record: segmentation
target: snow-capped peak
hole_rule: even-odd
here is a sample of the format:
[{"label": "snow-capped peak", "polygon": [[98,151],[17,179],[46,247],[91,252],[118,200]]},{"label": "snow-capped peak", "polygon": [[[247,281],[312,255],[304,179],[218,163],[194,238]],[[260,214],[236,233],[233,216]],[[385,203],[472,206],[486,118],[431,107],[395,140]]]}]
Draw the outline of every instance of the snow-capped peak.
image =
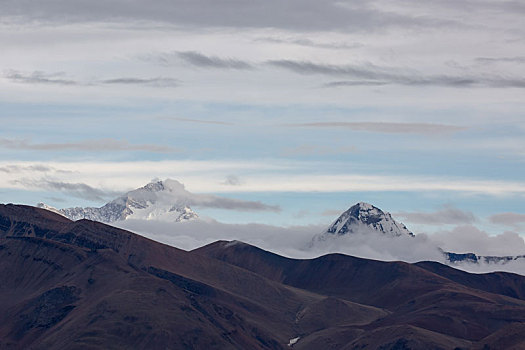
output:
[{"label": "snow-capped peak", "polygon": [[365,230],[370,230],[393,236],[414,235],[401,223],[397,223],[388,212],[384,212],[380,209],[368,203],[359,202],[340,215],[326,231],[325,234],[340,235],[362,232]]},{"label": "snow-capped peak", "polygon": [[163,181],[155,180],[144,186],[135,190],[131,191],[99,208],[90,207],[82,208],[79,207],[75,208],[56,209],[48,206],[43,203],[38,204],[39,207],[57,212],[73,220],[86,219],[108,223],[128,219],[157,220],[178,222],[196,219],[198,216],[190,207],[188,201],[188,193],[180,182],[171,179],[167,179]]},{"label": "snow-capped peak", "polygon": [[37,204],[37,207],[40,208],[57,213],[63,215],[60,211],[59,209],[55,208],[44,203],[41,202]]}]

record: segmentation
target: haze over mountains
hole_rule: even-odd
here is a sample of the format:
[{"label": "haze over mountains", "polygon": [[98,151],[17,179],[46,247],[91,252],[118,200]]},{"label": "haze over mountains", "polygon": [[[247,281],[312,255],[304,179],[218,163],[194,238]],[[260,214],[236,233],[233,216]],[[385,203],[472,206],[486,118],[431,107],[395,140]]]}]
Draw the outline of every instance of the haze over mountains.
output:
[{"label": "haze over mountains", "polygon": [[517,349],[525,347],[525,277],[507,273],[476,275],[458,271],[437,263],[383,262],[333,254],[309,260],[289,259],[237,241],[219,241],[193,251],[185,251],[152,241],[127,231],[84,219],[74,222],[56,213],[28,206],[0,205],[0,279],[5,282],[0,285],[0,348],[28,348],[39,349],[100,347],[109,344],[116,348],[218,348],[283,349],[291,346],[297,349]]},{"label": "haze over mountains", "polygon": [[359,202],[345,211],[330,225],[325,226],[299,227],[286,228],[255,224],[243,225],[230,225],[221,223],[209,218],[202,221],[189,205],[216,202],[230,201],[228,205],[247,206],[251,205],[264,206],[262,202],[247,202],[207,195],[198,195],[188,192],[180,182],[170,179],[153,181],[142,187],[127,193],[99,208],[77,208],[55,209],[40,202],[39,207],[54,211],[73,220],[86,219],[113,224],[126,229],[139,232],[153,239],[179,247],[193,249],[220,239],[236,239],[246,241],[287,256],[311,258],[324,254],[336,252],[383,260],[398,260],[410,262],[429,260],[444,263],[469,271],[484,272],[501,270],[525,274],[525,245],[520,237],[515,237],[514,243],[506,238],[502,243],[509,247],[502,253],[496,254],[477,250],[475,242],[479,237],[472,237],[472,246],[458,247],[454,245],[455,237],[450,236],[443,240],[429,235],[419,234],[415,235],[403,224],[396,221],[391,214],[367,203]]}]

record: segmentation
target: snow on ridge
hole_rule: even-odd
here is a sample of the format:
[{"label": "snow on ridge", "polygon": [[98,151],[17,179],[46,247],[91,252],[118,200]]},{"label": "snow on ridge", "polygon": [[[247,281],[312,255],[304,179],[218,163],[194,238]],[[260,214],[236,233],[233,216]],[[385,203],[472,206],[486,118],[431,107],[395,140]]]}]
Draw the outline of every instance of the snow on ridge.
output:
[{"label": "snow on ridge", "polygon": [[393,236],[401,236],[406,235],[413,236],[413,233],[408,230],[404,224],[396,222],[388,212],[384,212],[380,209],[368,203],[359,202],[340,215],[325,232],[324,234],[341,235],[349,234],[363,231],[363,228],[365,228],[385,234]]},{"label": "snow on ridge", "polygon": [[72,220],[87,219],[107,223],[129,219],[150,220],[155,220],[175,222],[180,222],[198,219],[198,215],[193,211],[187,202],[184,186],[180,182],[170,179],[153,181],[142,187],[131,191],[119,197],[99,208],[93,207],[81,207],[58,209],[49,206],[43,203],[38,203],[38,207],[56,212]]}]

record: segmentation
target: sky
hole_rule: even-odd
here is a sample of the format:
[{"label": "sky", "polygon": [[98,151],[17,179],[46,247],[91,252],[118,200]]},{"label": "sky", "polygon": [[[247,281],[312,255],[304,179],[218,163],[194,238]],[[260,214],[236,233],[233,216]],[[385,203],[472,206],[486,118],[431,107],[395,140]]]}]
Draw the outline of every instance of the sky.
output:
[{"label": "sky", "polygon": [[283,227],[328,226],[342,211],[362,200],[390,212],[417,234],[462,236],[466,227],[487,237],[525,236],[525,5],[520,1],[418,0],[327,1],[154,0],[150,1],[94,0],[5,0],[0,3],[0,202],[32,204],[43,202],[59,208],[74,206],[101,206],[119,194],[144,185],[153,179],[176,178],[191,192],[265,204],[258,210],[245,211],[238,208],[195,208],[199,214],[227,224],[263,224]]}]

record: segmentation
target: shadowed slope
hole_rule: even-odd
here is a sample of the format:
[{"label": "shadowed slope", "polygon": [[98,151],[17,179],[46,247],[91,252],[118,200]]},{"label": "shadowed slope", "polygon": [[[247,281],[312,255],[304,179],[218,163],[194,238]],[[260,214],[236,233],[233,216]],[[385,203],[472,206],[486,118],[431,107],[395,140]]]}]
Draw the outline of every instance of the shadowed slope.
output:
[{"label": "shadowed slope", "polygon": [[[280,284],[248,271],[213,259],[193,254],[149,240],[129,232],[86,220],[72,222],[58,215],[31,207],[2,205],[0,209],[0,279],[7,282],[0,286],[2,297],[1,306],[0,347],[68,348],[114,344],[115,348],[231,348],[282,349],[295,334],[333,325],[339,322],[365,324],[387,314],[382,310],[345,301],[340,301],[348,310],[347,315],[339,315],[320,323],[311,314],[329,315],[332,304],[323,302],[326,297]],[[304,314],[303,319],[297,319],[298,312]]]},{"label": "shadowed slope", "polygon": [[[388,309],[391,314],[369,325],[372,329],[404,324],[446,335],[455,338],[477,341],[500,329],[503,325],[525,321],[525,301],[485,291],[497,291],[500,287],[485,286],[483,290],[460,284],[415,265],[401,262],[383,262],[336,254],[332,254],[309,260],[288,259],[243,243],[222,241],[213,243],[193,251],[193,253],[214,257],[289,285],[319,293]],[[525,277],[509,274],[508,275],[519,280],[512,283],[518,290],[525,282]],[[475,281],[476,275],[467,274]],[[494,277],[498,281],[502,280]]]},{"label": "shadowed slope", "polygon": [[[0,205],[0,281],[0,348],[15,349],[81,348],[270,349],[288,348],[290,340],[298,341],[292,347],[304,349],[332,348],[441,349],[493,346],[521,346],[520,325],[525,322],[525,301],[492,293],[456,282],[415,265],[399,262],[382,262],[335,254],[309,260],[288,259],[240,242],[217,242],[190,252],[167,246],[126,231],[88,220],[73,222],[52,213],[26,206]],[[513,281],[519,287],[521,279]]]},{"label": "shadowed slope", "polygon": [[414,264],[419,267],[420,267],[460,284],[473,288],[493,293],[500,294],[520,299],[525,300],[525,288],[524,277],[517,274],[505,272],[498,272],[478,274],[473,274],[458,270],[443,264],[436,262],[425,261]]}]

